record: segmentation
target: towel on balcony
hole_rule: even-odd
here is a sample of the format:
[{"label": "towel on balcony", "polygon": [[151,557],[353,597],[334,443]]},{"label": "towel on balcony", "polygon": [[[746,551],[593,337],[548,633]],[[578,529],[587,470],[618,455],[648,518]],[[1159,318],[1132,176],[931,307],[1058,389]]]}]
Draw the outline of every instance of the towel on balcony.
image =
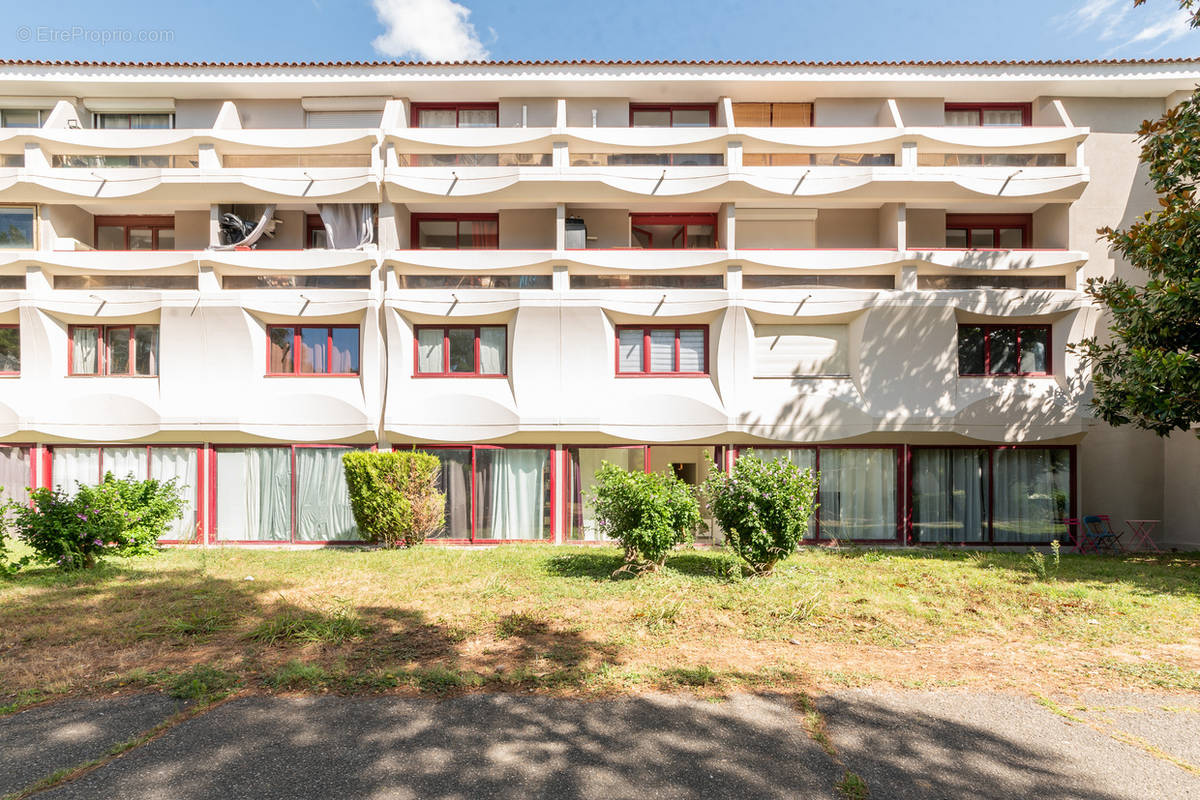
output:
[{"label": "towel on balcony", "polygon": [[329,249],[360,249],[374,242],[374,204],[352,203],[350,204],[318,204],[319,213],[326,232]]}]

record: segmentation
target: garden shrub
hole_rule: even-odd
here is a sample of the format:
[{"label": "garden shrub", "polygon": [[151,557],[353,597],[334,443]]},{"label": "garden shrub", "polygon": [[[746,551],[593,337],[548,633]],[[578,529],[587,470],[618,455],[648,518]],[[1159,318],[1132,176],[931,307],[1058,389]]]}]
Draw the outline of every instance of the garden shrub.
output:
[{"label": "garden shrub", "polygon": [[813,472],[786,461],[764,460],[749,452],[739,456],[730,474],[710,469],[704,492],[714,518],[724,531],[728,545],[758,574],[769,574],[777,562],[793,553],[807,531],[808,522],[815,510],[819,479]]},{"label": "garden shrub", "polygon": [[168,481],[116,478],[109,472],[98,486],[78,485],[74,495],[60,489],[38,488],[29,490],[30,504],[9,501],[2,510],[12,531],[33,550],[36,560],[66,569],[90,568],[105,556],[127,557],[155,552],[157,540],[166,533],[171,522],[181,516],[185,503],[174,478]]},{"label": "garden shrub", "polygon": [[353,515],[361,535],[365,540],[389,548],[401,546],[411,547],[438,533],[444,525],[444,495],[438,488],[440,473],[440,460],[434,455],[418,451],[369,452],[357,451],[343,454],[343,462]]},{"label": "garden shrub", "polygon": [[693,489],[671,472],[653,473],[625,470],[606,461],[596,473],[596,485],[590,500],[600,534],[619,541],[625,552],[625,565],[619,570],[654,570],[662,565],[669,551],[677,545],[690,541],[701,520],[699,505]]}]

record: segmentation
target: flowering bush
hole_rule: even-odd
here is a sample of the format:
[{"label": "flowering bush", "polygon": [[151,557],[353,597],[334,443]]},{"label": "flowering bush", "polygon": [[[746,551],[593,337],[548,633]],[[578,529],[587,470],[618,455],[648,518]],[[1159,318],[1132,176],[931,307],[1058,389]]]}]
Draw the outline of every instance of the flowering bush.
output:
[{"label": "flowering bush", "polygon": [[691,540],[695,530],[701,523],[699,505],[693,489],[672,473],[645,473],[639,470],[627,471],[606,461],[596,473],[596,488],[589,500],[594,510],[598,528],[604,536],[618,540],[624,548],[626,564],[619,571],[656,569],[664,563],[667,554],[673,547]]},{"label": "flowering bush", "polygon": [[4,509],[7,525],[34,550],[36,560],[66,569],[91,568],[103,556],[130,556],[153,552],[158,538],[166,532],[171,521],[181,516],[184,505],[181,493],[174,479],[169,481],[118,479],[108,473],[98,486],[79,485],[73,496],[60,489],[29,489],[30,504],[9,502]]},{"label": "flowering bush", "polygon": [[803,537],[815,509],[818,480],[811,470],[803,469],[790,462],[764,460],[749,452],[739,456],[729,474],[711,468],[704,489],[714,517],[724,531],[729,545],[758,574],[769,574],[777,562],[792,554]]}]

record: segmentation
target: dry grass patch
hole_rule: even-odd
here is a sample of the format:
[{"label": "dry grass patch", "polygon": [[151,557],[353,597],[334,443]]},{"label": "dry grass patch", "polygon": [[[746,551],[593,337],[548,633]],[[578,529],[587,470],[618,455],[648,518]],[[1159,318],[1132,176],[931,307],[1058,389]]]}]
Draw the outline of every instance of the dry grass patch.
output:
[{"label": "dry grass patch", "polygon": [[0,584],[0,707],[26,697],[109,686],[138,669],[177,675],[197,665],[214,665],[237,676],[243,688],[319,686],[326,690],[466,691],[478,688],[598,693],[669,687],[798,689],[852,685],[1038,687],[1044,691],[1086,686],[1196,689],[1200,684],[1200,558],[1193,556],[1064,557],[1055,579],[1039,579],[1023,554],[940,551],[804,550],[779,565],[770,577],[742,578],[722,552],[684,551],[671,556],[660,573],[635,579],[611,579],[622,558],[615,548],[527,546],[474,550],[427,547],[410,551],[174,549],[152,558],[113,562],[86,573],[25,572]]}]

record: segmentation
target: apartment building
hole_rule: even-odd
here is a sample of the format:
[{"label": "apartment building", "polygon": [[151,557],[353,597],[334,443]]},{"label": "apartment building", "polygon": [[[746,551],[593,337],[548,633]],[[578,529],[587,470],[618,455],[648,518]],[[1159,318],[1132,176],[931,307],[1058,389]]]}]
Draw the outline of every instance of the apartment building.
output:
[{"label": "apartment building", "polygon": [[27,485],[68,487],[113,473],[180,479],[192,504],[169,542],[309,544],[355,540],[339,459],[348,448],[423,448],[442,458],[449,542],[594,541],[598,536],[584,499],[600,462],[676,473],[695,484],[749,450],[819,469],[821,506],[810,537],[902,545],[1043,543],[1079,514],[1159,519],[1162,545],[1200,547],[1200,445],[1192,434],[1168,438],[1106,426],[1089,412],[1089,378],[1066,344],[1103,329],[1104,317],[1080,290],[1090,276],[1138,276],[1097,239],[1097,227],[1124,224],[1155,205],[1137,160],[1136,128],[1191,92],[1200,77],[1200,60],[975,63],[707,63],[503,62],[448,64],[166,64],[0,61],[0,484],[11,497]]}]

